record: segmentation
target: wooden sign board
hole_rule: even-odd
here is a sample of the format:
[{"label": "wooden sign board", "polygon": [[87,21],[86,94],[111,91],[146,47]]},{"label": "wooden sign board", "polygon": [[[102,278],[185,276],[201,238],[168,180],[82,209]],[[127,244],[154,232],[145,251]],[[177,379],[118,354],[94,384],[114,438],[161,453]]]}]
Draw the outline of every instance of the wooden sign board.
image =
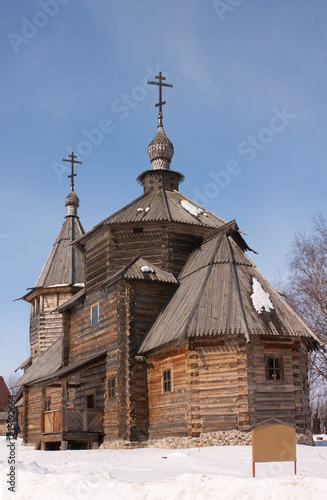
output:
[{"label": "wooden sign board", "polygon": [[296,475],[296,433],[295,428],[282,424],[268,424],[255,427],[252,431],[252,455],[253,477],[255,477],[255,462],[266,462],[289,461],[294,461],[294,472]]}]

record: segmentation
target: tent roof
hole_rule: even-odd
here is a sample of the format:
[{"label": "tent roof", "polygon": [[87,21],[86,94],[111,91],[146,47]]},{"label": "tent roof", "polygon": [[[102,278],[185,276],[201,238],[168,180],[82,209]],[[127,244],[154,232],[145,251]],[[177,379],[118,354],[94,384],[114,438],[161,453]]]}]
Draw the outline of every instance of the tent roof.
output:
[{"label": "tent roof", "polygon": [[[180,285],[165,309],[161,312],[148,333],[139,350],[141,354],[174,340],[179,345],[185,337],[198,337],[212,335],[225,335],[244,334],[248,341],[253,334],[284,336],[300,336],[308,338],[316,343],[318,339],[262,275],[251,260],[244,254],[242,240],[236,228],[232,229],[228,223],[225,232],[223,227],[192,253],[179,277]],[[273,307],[260,313],[255,309],[252,297],[254,278],[261,286],[263,297],[269,297]]]}]

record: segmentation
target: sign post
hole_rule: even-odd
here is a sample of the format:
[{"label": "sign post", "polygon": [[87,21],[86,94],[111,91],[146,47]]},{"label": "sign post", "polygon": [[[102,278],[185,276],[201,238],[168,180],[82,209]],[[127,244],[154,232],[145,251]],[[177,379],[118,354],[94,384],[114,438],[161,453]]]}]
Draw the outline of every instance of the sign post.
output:
[{"label": "sign post", "polygon": [[255,462],[261,462],[294,461],[294,474],[296,474],[296,433],[295,428],[284,424],[278,421],[271,420],[262,423],[252,429],[252,474],[255,478]]}]

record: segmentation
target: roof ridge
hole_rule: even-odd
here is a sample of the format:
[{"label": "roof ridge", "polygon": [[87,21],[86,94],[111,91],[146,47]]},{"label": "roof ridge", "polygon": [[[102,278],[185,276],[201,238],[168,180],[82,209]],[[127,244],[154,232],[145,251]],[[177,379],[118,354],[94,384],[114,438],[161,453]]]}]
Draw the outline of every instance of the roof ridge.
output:
[{"label": "roof ridge", "polygon": [[208,281],[211,272],[213,267],[214,262],[213,261],[213,257],[217,252],[222,240],[218,239],[216,244],[212,253],[212,258],[210,263],[209,263],[207,272],[193,305],[186,321],[186,323],[178,340],[177,345],[178,347],[184,339],[187,332],[189,326],[193,318],[193,317]]},{"label": "roof ridge", "polygon": [[165,206],[167,211],[168,216],[168,220],[171,221],[173,220],[171,214],[169,207],[169,206],[165,190],[162,187],[161,189],[164,201]]},{"label": "roof ridge", "polygon": [[244,308],[241,291],[240,287],[236,261],[234,251],[232,247],[231,243],[227,237],[227,239],[228,243],[233,260],[232,266],[234,273],[236,284],[237,291],[237,295],[239,299],[241,309],[245,328],[246,332],[244,334],[248,342],[250,341],[250,332]]}]

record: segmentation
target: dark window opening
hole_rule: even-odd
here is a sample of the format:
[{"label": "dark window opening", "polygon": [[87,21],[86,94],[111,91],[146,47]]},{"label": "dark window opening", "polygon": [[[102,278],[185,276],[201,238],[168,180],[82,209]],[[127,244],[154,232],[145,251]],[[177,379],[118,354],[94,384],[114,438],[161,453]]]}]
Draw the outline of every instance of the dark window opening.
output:
[{"label": "dark window opening", "polygon": [[134,227],[133,230],[134,233],[142,233],[143,231],[143,227]]},{"label": "dark window opening", "polygon": [[91,409],[95,409],[95,395],[93,394],[87,394],[86,397],[86,408]]},{"label": "dark window opening", "polygon": [[93,305],[91,309],[91,316],[92,326],[94,326],[98,324],[99,318],[99,306],[97,305]]},{"label": "dark window opening", "polygon": [[171,370],[169,369],[163,371],[163,392],[171,392]]},{"label": "dark window opening", "polygon": [[282,369],[282,358],[280,357],[276,357],[270,356],[268,357],[267,358],[267,365],[266,369],[267,373],[267,379],[272,380],[282,380],[283,376]]},{"label": "dark window opening", "polygon": [[112,399],[115,398],[115,378],[110,378],[112,379],[108,379],[108,398]]}]

